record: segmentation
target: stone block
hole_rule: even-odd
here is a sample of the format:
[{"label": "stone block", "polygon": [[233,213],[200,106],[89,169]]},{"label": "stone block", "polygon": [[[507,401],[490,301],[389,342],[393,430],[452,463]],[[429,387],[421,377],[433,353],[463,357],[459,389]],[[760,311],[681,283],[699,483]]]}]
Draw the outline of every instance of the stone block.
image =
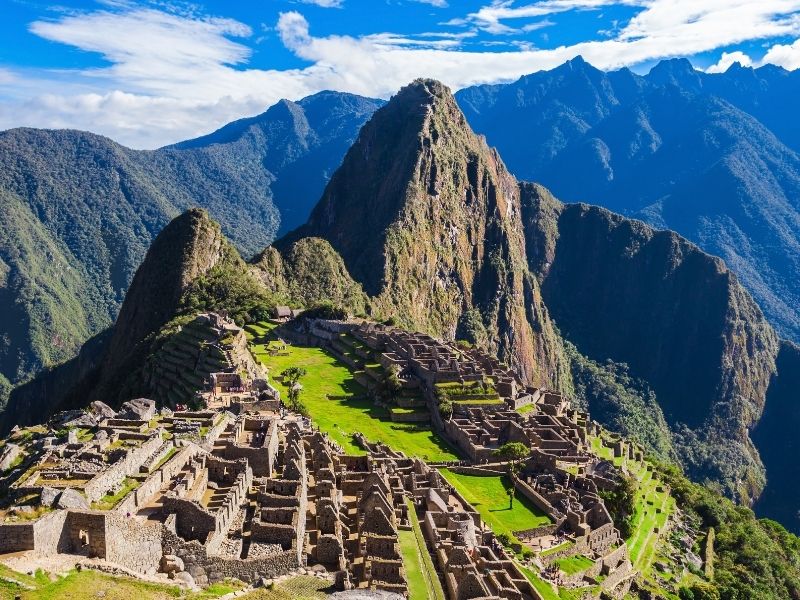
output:
[{"label": "stone block", "polygon": [[66,488],[60,495],[57,502],[57,507],[65,509],[89,509],[89,501],[79,492],[72,488]]},{"label": "stone block", "polygon": [[174,573],[184,571],[185,566],[183,560],[179,557],[175,555],[165,555],[161,557],[160,564],[160,570],[165,573]]},{"label": "stone block", "polygon": [[58,498],[59,490],[46,486],[42,488],[40,496],[40,505],[48,507],[52,507]]},{"label": "stone block", "polygon": [[194,579],[188,572],[183,571],[174,574],[174,580],[182,582],[191,587],[195,587],[196,583]]}]

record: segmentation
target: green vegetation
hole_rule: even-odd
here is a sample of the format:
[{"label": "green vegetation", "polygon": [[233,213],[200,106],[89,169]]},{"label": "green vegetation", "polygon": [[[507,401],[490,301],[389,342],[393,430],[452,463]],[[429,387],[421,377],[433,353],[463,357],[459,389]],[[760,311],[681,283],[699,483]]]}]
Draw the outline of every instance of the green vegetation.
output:
[{"label": "green vegetation", "polygon": [[498,536],[502,534],[508,535],[511,541],[515,541],[514,532],[527,530],[551,523],[549,518],[524,497],[520,497],[518,502],[509,507],[507,488],[509,484],[507,478],[499,476],[488,476],[468,475],[456,473],[448,469],[441,469],[441,473],[445,478],[480,514],[482,518],[494,531]]},{"label": "green vegetation", "polygon": [[[369,440],[384,442],[396,450],[432,461],[446,461],[459,459],[453,450],[427,426],[392,422],[387,411],[374,405],[366,396],[366,391],[354,379],[348,368],[323,349],[290,345],[282,352],[270,352],[277,344],[277,339],[271,332],[275,325],[264,322],[248,326],[248,332],[255,337],[252,349],[256,358],[269,368],[270,373],[279,373],[291,367],[306,368],[307,374],[303,380],[303,403],[313,421],[321,430],[326,432],[349,453],[364,453],[352,440],[353,434],[360,432]],[[289,388],[281,382],[276,383],[283,397],[287,396]]]},{"label": "green vegetation", "polygon": [[409,594],[410,600],[444,600],[445,596],[430,554],[427,547],[413,503],[410,499],[406,499],[412,531],[399,530],[400,545],[409,586]]},{"label": "green vegetation", "polygon": [[41,571],[32,576],[16,572],[0,563],[0,599],[11,600],[18,596],[23,600],[95,600],[100,597],[109,600],[129,600],[133,598],[140,600],[167,600],[171,599],[192,600],[211,600],[243,588],[241,582],[229,582],[214,584],[199,592],[186,591],[176,586],[151,583],[123,576],[111,576],[87,569],[70,571],[65,577],[56,577],[53,582],[48,575]]},{"label": "green vegetation", "polygon": [[595,420],[601,423],[607,428],[643,445],[653,455],[663,460],[672,460],[675,456],[671,433],[654,393],[645,382],[631,376],[627,365],[608,360],[601,364],[587,358],[579,353],[575,346],[567,342],[565,346],[570,359],[577,403],[587,409]]},{"label": "green vegetation", "polygon": [[[507,469],[512,478],[516,476],[519,470],[520,462],[530,454],[530,449],[525,444],[518,442],[510,442],[505,444],[493,452],[493,456],[502,460],[507,461]],[[506,492],[509,498],[509,508],[513,510],[513,504],[516,494],[516,488],[510,478],[507,482]]]},{"label": "green vegetation", "polygon": [[125,479],[119,490],[113,494],[107,494],[99,500],[92,504],[92,508],[98,510],[111,510],[129,493],[135,489],[140,485],[140,481],[129,477]]},{"label": "green vegetation", "polygon": [[800,597],[800,538],[786,531],[779,523],[766,519],[757,519],[749,508],[739,506],[706,487],[690,482],[675,466],[661,464],[659,471],[665,482],[671,486],[672,493],[681,509],[697,516],[703,528],[714,527],[714,581],[709,584],[722,600],[781,600]]},{"label": "green vegetation", "polygon": [[584,571],[593,566],[594,562],[592,559],[582,555],[575,555],[573,556],[556,559],[555,563],[561,571],[568,575],[576,574]]}]

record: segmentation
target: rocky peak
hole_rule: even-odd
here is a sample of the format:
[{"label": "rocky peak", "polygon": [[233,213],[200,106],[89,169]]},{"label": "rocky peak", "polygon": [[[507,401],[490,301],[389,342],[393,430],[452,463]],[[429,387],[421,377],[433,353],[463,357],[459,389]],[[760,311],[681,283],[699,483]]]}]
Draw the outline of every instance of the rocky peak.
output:
[{"label": "rocky peak", "polygon": [[235,256],[235,251],[223,237],[219,225],[210,218],[204,209],[192,208],[172,220],[156,237],[134,277],[116,322],[107,361],[116,364],[130,352],[130,348],[160,327],[175,315],[181,297],[191,282],[211,269],[226,257]]},{"label": "rocky peak", "polygon": [[296,240],[313,235],[328,240],[343,259],[348,271],[363,287],[378,312],[405,320],[405,325],[444,337],[467,337],[496,352],[534,382],[559,388],[564,370],[560,356],[560,344],[539,297],[536,282],[528,274],[520,216],[519,187],[498,156],[470,129],[450,90],[438,81],[419,79],[401,89],[388,104],[378,110],[363,128],[306,224],[276,245],[285,251]]}]

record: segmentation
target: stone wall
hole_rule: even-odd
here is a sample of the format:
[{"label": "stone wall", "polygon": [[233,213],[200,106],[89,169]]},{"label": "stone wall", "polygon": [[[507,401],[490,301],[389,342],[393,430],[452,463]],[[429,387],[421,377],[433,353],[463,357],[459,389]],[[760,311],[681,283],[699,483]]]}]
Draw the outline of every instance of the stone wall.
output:
[{"label": "stone wall", "polygon": [[105,559],[106,554],[106,531],[105,522],[107,513],[96,511],[77,511],[69,510],[65,525],[69,548],[73,553],[85,555],[89,557]]},{"label": "stone wall", "polygon": [[564,516],[545,498],[525,482],[519,479],[515,479],[515,486],[517,491],[529,500],[538,508],[544,512],[554,521],[563,521]]},{"label": "stone wall", "polygon": [[176,476],[190,459],[196,455],[200,450],[198,446],[191,444],[181,449],[163,465],[155,471],[137,488],[131,492],[115,507],[114,511],[124,514],[133,513],[147,503],[149,499]]},{"label": "stone wall", "polygon": [[48,556],[64,550],[68,543],[65,527],[68,511],[64,510],[58,510],[43,516],[35,523],[34,530],[34,542],[36,553],[44,556]]},{"label": "stone wall", "polygon": [[34,549],[34,523],[10,523],[8,524],[0,524],[0,553],[6,553],[30,550]]},{"label": "stone wall", "polygon": [[163,554],[174,554],[182,559],[187,570],[199,568],[203,570],[211,582],[218,582],[228,577],[237,578],[249,583],[254,583],[263,577],[272,578],[285,574],[303,565],[298,558],[297,552],[293,551],[278,552],[262,558],[242,559],[228,558],[211,554],[198,542],[184,540],[165,527],[163,531]]},{"label": "stone wall", "polygon": [[106,560],[123,566],[140,573],[149,574],[155,573],[158,568],[160,559],[162,555],[162,536],[163,526],[157,522],[135,517],[127,517],[120,513],[111,513],[106,516],[105,556]]},{"label": "stone wall", "polygon": [[161,435],[155,435],[139,447],[129,450],[126,456],[107,469],[99,473],[83,486],[88,501],[93,502],[98,500],[129,476],[138,473],[140,467],[162,444]]}]

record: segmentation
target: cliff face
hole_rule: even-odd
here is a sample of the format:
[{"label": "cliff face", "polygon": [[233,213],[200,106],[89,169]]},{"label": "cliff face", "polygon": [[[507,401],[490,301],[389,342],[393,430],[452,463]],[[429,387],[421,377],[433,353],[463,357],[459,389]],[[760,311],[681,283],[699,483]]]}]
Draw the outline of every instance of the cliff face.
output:
[{"label": "cliff face", "polygon": [[361,132],[306,224],[275,245],[280,249],[305,236],[324,237],[342,257],[347,268],[372,298],[373,309],[379,314],[396,316],[403,324],[444,337],[465,337],[482,344],[518,369],[531,383],[560,389],[569,385],[566,362],[558,335],[554,331],[535,279],[528,273],[518,186],[495,152],[471,131],[448,89],[436,81],[419,80],[402,89],[386,106],[377,111]]},{"label": "cliff face", "polygon": [[800,428],[800,346],[783,340],[776,362],[777,368],[768,389],[766,406],[762,418],[754,430],[752,437],[766,467],[767,475],[767,484],[762,495],[754,507],[758,515],[774,519],[796,533],[800,532],[800,514],[797,509],[800,496],[800,463],[797,459],[800,448],[800,437],[796,434]]},{"label": "cliff face", "polygon": [[283,301],[307,307],[326,302],[346,308],[351,314],[363,315],[367,312],[368,300],[360,285],[349,274],[340,255],[333,249],[328,241],[320,238],[311,237],[301,239],[289,245],[282,254],[272,247],[265,249],[252,263],[252,271],[267,290]]},{"label": "cliff face", "polygon": [[[654,230],[639,221],[630,220],[598,207],[581,204],[564,205],[539,186],[523,185],[523,210],[531,268],[539,278],[545,302],[563,334],[584,354],[595,360],[612,360],[629,364],[632,374],[647,381],[655,393],[666,420],[678,432],[687,428],[685,443],[691,447],[681,452],[685,465],[695,476],[724,481],[729,493],[748,500],[758,493],[763,483],[763,466],[747,435],[762,413],[779,341],[753,300],[719,258],[711,257],[673,232]],[[731,451],[724,464],[718,460],[719,453],[706,448],[698,452],[696,435],[712,437]]]}]

